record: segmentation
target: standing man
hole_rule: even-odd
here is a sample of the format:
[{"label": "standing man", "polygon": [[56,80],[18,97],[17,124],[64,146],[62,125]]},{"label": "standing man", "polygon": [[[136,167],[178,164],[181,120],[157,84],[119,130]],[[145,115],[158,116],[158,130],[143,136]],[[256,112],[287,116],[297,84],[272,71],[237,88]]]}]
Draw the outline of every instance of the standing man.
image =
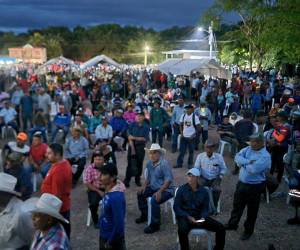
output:
[{"label": "standing man", "polygon": [[193,161],[193,156],[196,139],[196,136],[197,132],[200,128],[200,122],[198,117],[194,113],[194,108],[192,104],[188,104],[190,105],[185,106],[186,113],[181,116],[180,121],[180,132],[181,136],[180,143],[180,151],[179,155],[177,159],[177,165],[173,167],[176,168],[181,168],[183,164],[184,156],[188,147],[189,150],[188,167],[192,169]]},{"label": "standing man", "polygon": [[144,229],[145,234],[149,234],[154,233],[160,229],[160,205],[168,200],[173,197],[174,193],[173,180],[173,176],[169,162],[163,158],[166,152],[166,150],[160,147],[160,145],[155,143],[151,145],[151,148],[147,150],[149,153],[149,160],[146,166],[146,178],[145,182],[143,186],[139,191],[137,195],[139,209],[141,212],[141,216],[135,220],[137,224],[147,221],[147,216],[149,216],[147,213],[148,209],[147,202],[147,198],[151,196],[151,221],[149,226]]},{"label": "standing man", "polygon": [[213,219],[208,216],[209,210],[209,197],[207,192],[205,188],[199,185],[198,180],[200,173],[199,168],[191,168],[187,173],[187,183],[180,187],[177,192],[175,197],[174,206],[174,210],[177,218],[178,224],[178,232],[180,247],[181,250],[189,250],[189,244],[188,235],[191,230],[195,228],[205,229],[209,231],[216,232],[215,236],[216,240],[215,250],[220,250],[224,249],[225,241],[225,237],[226,233],[223,225],[217,221]]},{"label": "standing man", "polygon": [[142,174],[144,157],[145,157],[145,146],[147,141],[149,137],[149,126],[145,122],[145,117],[144,112],[140,110],[137,114],[137,121],[133,123],[129,126],[128,137],[129,144],[127,157],[128,163],[124,183],[127,188],[130,186],[130,181],[132,176],[135,176],[135,182],[137,186],[141,186],[140,178]]},{"label": "standing man", "polygon": [[210,140],[207,140],[205,144],[205,152],[198,154],[194,167],[200,169],[200,183],[204,186],[210,187],[212,191],[213,201],[214,208],[216,208],[220,197],[221,191],[221,182],[227,170],[227,168],[222,155],[214,152],[216,144]]},{"label": "standing man", "polygon": [[168,124],[169,120],[169,117],[166,111],[161,106],[161,100],[158,98],[157,97],[154,101],[154,105],[150,112],[150,123],[152,135],[152,143],[156,143],[158,136],[158,141],[160,146],[162,147],[163,142],[164,130],[165,125]]},{"label": "standing man", "polygon": [[196,141],[196,148],[198,148],[198,144],[200,143],[200,135],[202,135],[202,140],[203,146],[208,138],[208,127],[212,117],[210,109],[206,107],[206,103],[207,102],[203,101],[201,102],[200,103],[200,107],[195,110],[195,113],[199,118],[201,128],[197,134]]},{"label": "standing man", "polygon": [[172,153],[175,153],[177,150],[178,137],[180,134],[180,119],[184,113],[184,100],[182,95],[178,97],[177,102],[178,100],[178,105],[177,105],[174,107],[171,119],[171,124],[173,128],[172,143]]},{"label": "standing man", "polygon": [[44,88],[40,88],[39,90],[39,94],[37,98],[38,105],[37,106],[38,109],[42,109],[47,121],[48,126],[48,130],[50,133],[51,129],[50,115],[51,105],[51,98],[49,94],[47,93],[46,92]]},{"label": "standing man", "polygon": [[[41,189],[41,193],[48,193],[52,194],[56,196],[63,202],[62,206],[60,210],[61,215],[66,219],[70,221],[71,196],[72,184],[72,172],[70,164],[67,160],[63,159],[63,148],[60,144],[54,143],[49,146],[47,150],[47,155],[48,159],[52,164],[52,165],[42,184]],[[71,228],[69,223],[63,223],[63,226],[69,238],[70,238],[70,234]]]},{"label": "standing man", "polygon": [[69,130],[71,123],[71,115],[68,113],[66,111],[63,105],[60,105],[59,107],[59,111],[54,118],[53,123],[54,127],[52,133],[51,140],[53,143],[55,139],[57,134],[60,129],[63,130],[64,135],[63,138],[64,142],[66,137],[69,132]]},{"label": "standing man", "polygon": [[250,146],[243,149],[236,155],[235,160],[236,164],[240,167],[239,179],[234,196],[233,209],[231,213],[231,217],[225,226],[226,230],[237,230],[240,219],[246,206],[247,206],[247,218],[244,224],[245,230],[240,240],[248,240],[254,232],[254,228],[259,208],[261,193],[266,189],[266,172],[268,172],[271,167],[271,157],[265,147],[263,134],[255,133],[250,138]]},{"label": "standing man", "polygon": [[[25,95],[21,97],[20,104],[20,112],[23,125],[23,131],[27,131],[27,128],[32,128],[33,112],[34,102],[32,97],[31,97],[29,92],[28,91],[23,94]],[[28,123],[29,123],[29,127],[28,127]]]},{"label": "standing man", "polygon": [[126,250],[125,241],[125,223],[126,207],[125,194],[117,186],[117,180],[118,172],[116,167],[110,164],[101,167],[101,181],[102,185],[105,189],[105,194],[103,198],[102,208],[101,215],[99,220],[100,234],[100,250]]}]

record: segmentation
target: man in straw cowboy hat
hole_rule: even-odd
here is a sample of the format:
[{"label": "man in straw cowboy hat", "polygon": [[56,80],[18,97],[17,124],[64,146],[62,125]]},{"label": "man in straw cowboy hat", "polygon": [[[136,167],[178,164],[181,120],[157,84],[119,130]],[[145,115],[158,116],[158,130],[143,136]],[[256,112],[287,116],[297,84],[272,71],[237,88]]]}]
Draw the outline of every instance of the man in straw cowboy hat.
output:
[{"label": "man in straw cowboy hat", "polygon": [[60,222],[69,223],[59,212],[62,205],[62,201],[54,195],[48,193],[44,193],[39,199],[36,204],[34,209],[32,211],[32,216],[33,224],[36,230],[33,241],[31,245],[31,250],[63,249],[65,250],[70,249],[70,244],[68,238],[64,229]]},{"label": "man in straw cowboy hat", "polygon": [[22,195],[14,190],[18,181],[14,176],[4,173],[0,173],[0,250],[23,249],[21,250],[28,249],[33,233],[34,232],[30,214],[28,210],[31,201],[29,200],[25,202],[21,201],[18,197]]},{"label": "man in straw cowboy hat", "polygon": [[141,212],[141,216],[135,220],[137,224],[142,223],[147,221],[147,213],[148,209],[147,204],[147,198],[151,196],[151,220],[150,225],[145,228],[144,231],[147,234],[154,233],[160,229],[160,204],[164,203],[174,195],[173,176],[170,164],[164,157],[166,150],[160,147],[160,145],[155,143],[151,145],[150,149],[145,149],[148,151],[150,160],[148,162],[146,166],[145,175],[146,179],[142,188],[138,192],[137,196],[139,209]]}]

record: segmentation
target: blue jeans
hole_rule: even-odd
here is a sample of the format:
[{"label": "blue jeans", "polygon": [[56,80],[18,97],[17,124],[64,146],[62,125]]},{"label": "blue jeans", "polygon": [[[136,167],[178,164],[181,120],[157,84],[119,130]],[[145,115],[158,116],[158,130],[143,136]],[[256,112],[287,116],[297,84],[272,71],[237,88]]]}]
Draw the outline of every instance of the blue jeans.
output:
[{"label": "blue jeans", "polygon": [[158,141],[160,146],[162,147],[163,141],[164,132],[158,128],[152,128],[152,143],[156,143],[157,139],[158,136]]},{"label": "blue jeans", "polygon": [[178,138],[178,137],[180,133],[179,125],[175,124],[177,125],[173,126],[172,142],[172,150],[175,151],[177,150]]},{"label": "blue jeans", "polygon": [[177,161],[177,166],[182,167],[183,163],[184,157],[185,154],[187,149],[189,150],[188,165],[190,168],[193,164],[193,158],[195,142],[195,138],[189,139],[190,138],[181,137],[180,143],[179,154]]},{"label": "blue jeans", "polygon": [[53,129],[52,133],[51,142],[55,142],[54,141],[59,130],[62,129],[64,133],[63,137],[64,141],[69,131],[69,127],[65,126],[61,127],[55,126]]},{"label": "blue jeans", "polygon": [[161,198],[160,202],[157,202],[155,197],[153,197],[153,195],[157,190],[150,189],[152,188],[148,186],[142,194],[138,194],[137,197],[139,210],[141,211],[142,215],[143,216],[147,216],[148,207],[147,202],[147,198],[152,196],[151,201],[151,225],[160,225],[160,205],[168,200],[173,197],[172,193],[166,191],[161,194]]}]

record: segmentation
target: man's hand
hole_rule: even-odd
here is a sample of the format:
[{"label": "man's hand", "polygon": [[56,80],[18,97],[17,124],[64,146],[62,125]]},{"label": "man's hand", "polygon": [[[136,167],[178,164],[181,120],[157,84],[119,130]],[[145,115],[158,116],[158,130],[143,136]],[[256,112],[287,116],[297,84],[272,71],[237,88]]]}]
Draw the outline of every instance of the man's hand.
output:
[{"label": "man's hand", "polygon": [[128,140],[135,140],[135,137],[131,135],[129,135],[128,138]]},{"label": "man's hand", "polygon": [[190,216],[188,216],[188,218],[189,222],[193,224],[197,224],[197,223],[194,217]]},{"label": "man's hand", "polygon": [[99,190],[96,192],[102,197],[104,197],[104,192]]},{"label": "man's hand", "polygon": [[160,202],[161,200],[161,191],[157,191],[158,192],[154,193],[153,197],[154,195],[155,198],[157,202]]}]

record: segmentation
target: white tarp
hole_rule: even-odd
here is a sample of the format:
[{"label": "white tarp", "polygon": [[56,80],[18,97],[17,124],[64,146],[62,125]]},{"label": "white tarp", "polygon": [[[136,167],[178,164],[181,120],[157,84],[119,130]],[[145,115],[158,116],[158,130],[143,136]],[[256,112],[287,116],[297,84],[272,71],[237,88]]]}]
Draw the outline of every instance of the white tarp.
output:
[{"label": "white tarp", "polygon": [[158,69],[166,74],[171,73],[175,75],[184,75],[188,76],[190,75],[192,71],[196,71],[202,73],[200,74],[212,76],[225,79],[231,79],[231,75],[230,71],[224,68],[220,65],[213,59],[210,59],[204,58],[202,59],[170,59],[158,65]]},{"label": "white tarp", "polygon": [[73,69],[74,70],[78,70],[79,68],[79,67],[73,60],[66,58],[62,56],[60,56],[49,60],[42,65],[38,68],[38,72],[42,72],[40,71],[44,70],[53,65],[63,65],[67,68]]},{"label": "white tarp", "polygon": [[87,69],[96,65],[99,63],[106,63],[115,67],[120,68],[121,68],[121,65],[117,63],[117,62],[110,58],[104,55],[100,55],[92,58],[84,63],[80,65],[80,68],[84,70],[85,69]]}]

